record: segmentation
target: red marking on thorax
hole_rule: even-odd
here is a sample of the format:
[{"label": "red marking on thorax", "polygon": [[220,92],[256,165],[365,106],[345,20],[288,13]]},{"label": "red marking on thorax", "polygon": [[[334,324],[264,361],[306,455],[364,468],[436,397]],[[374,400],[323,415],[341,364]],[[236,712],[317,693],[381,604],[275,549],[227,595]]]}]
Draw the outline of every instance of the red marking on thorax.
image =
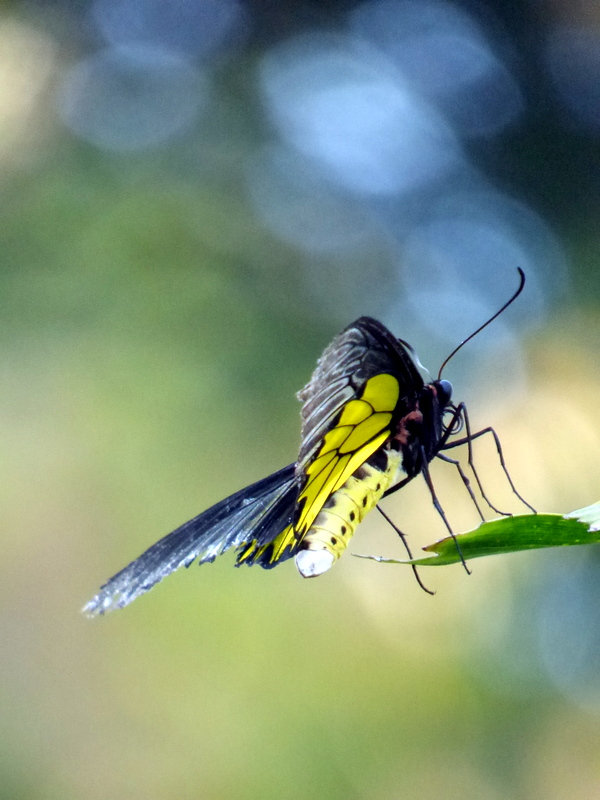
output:
[{"label": "red marking on thorax", "polygon": [[[417,408],[407,414],[399,420],[396,433],[394,437],[401,445],[407,445],[410,440],[414,435],[414,424],[421,424],[423,421],[423,413]],[[413,426],[409,424],[413,422]],[[412,432],[410,428],[413,428]]]}]

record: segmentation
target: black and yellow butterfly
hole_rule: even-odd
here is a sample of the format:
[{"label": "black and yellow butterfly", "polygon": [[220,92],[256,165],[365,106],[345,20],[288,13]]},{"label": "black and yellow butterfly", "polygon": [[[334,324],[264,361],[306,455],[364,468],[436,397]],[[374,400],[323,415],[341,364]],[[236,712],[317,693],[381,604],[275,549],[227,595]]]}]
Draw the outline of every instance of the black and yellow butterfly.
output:
[{"label": "black and yellow butterfly", "polygon": [[[338,336],[325,350],[309,383],[298,395],[303,404],[301,446],[298,461],[223,500],[164,537],[107,582],[83,610],[92,615],[125,606],[181,566],[189,566],[193,561],[210,562],[232,547],[237,549],[236,566],[258,564],[267,570],[294,556],[302,577],[314,577],[328,570],[345,550],[360,521],[384,497],[422,473],[429,485],[434,503],[451,531],[436,497],[429,474],[429,462],[437,456],[456,465],[475,502],[469,482],[458,462],[442,454],[445,450],[471,441],[491,429],[471,433],[464,404],[451,404],[452,384],[440,379],[425,384],[408,346],[373,318],[361,317]],[[447,441],[463,421],[467,427],[467,437]],[[477,473],[473,471],[486,502]]]}]

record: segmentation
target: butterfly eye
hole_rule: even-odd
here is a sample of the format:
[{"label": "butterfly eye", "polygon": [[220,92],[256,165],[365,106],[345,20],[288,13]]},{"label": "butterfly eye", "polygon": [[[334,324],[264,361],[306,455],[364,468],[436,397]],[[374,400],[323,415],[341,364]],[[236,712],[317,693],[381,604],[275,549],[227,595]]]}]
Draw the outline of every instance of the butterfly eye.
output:
[{"label": "butterfly eye", "polygon": [[441,380],[436,383],[438,394],[438,398],[441,405],[444,406],[448,405],[451,398],[453,389],[452,385],[449,381],[445,380]]}]

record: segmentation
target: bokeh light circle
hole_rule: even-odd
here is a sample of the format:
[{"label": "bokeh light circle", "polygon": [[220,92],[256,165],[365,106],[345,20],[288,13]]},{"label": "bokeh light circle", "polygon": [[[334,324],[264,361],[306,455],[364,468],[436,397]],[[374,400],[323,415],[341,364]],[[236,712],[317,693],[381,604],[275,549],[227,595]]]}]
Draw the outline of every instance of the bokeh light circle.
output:
[{"label": "bokeh light circle", "polygon": [[280,145],[272,145],[259,152],[248,168],[248,188],[253,207],[262,221],[276,236],[308,253],[321,254],[350,254],[358,247],[373,243],[375,225],[362,205],[326,181],[319,170],[298,152]]},{"label": "bokeh light circle", "polygon": [[451,4],[443,2],[414,2],[410,0],[384,0],[374,3],[364,3],[355,10],[351,17],[351,29],[389,57],[414,88],[442,111],[460,133],[470,136],[489,136],[499,133],[524,112],[524,98],[517,83],[507,68],[495,54],[480,28],[467,14]]},{"label": "bokeh light circle", "polygon": [[134,151],[158,145],[189,127],[206,101],[208,88],[205,76],[194,66],[184,59],[159,49],[146,47],[121,47],[102,51],[76,64],[66,76],[60,91],[60,113],[65,123],[77,135],[103,149],[123,152]]},{"label": "bokeh light circle", "polygon": [[245,16],[242,6],[235,0],[147,0],[95,0],[91,9],[93,22],[109,44],[116,45],[141,44],[163,48],[175,52],[204,57],[209,56],[222,45],[236,36],[244,28]]},{"label": "bokeh light circle", "polygon": [[303,36],[272,50],[262,64],[260,82],[268,112],[282,138],[320,166],[328,178],[356,194],[371,196],[383,196],[412,190],[436,179],[454,168],[461,157],[457,140],[445,121],[410,89],[390,62],[371,48],[351,39],[322,36]]}]

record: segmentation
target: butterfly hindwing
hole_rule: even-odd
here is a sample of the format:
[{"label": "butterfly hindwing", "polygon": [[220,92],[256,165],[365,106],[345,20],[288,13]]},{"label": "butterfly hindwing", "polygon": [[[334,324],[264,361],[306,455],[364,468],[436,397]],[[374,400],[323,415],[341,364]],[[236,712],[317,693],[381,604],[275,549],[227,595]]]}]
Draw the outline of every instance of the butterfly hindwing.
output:
[{"label": "butterfly hindwing", "polygon": [[302,443],[296,469],[299,482],[298,507],[296,513],[296,538],[301,541],[330,497],[371,457],[391,438],[397,419],[412,408],[424,383],[408,352],[381,324],[370,318],[362,317],[335,339],[323,354],[309,384],[298,394],[302,402]]},{"label": "butterfly hindwing", "polygon": [[271,542],[291,524],[297,497],[297,488],[294,465],[290,465],[218,503],[161,539],[102,586],[99,592],[84,608],[85,613],[93,615],[127,605],[179,567],[188,566],[196,559],[201,563],[213,561],[219,554],[232,547],[241,547],[251,538],[260,547]]},{"label": "butterfly hindwing", "polygon": [[321,511],[333,495],[366,461],[375,456],[391,436],[398,415],[411,408],[424,383],[411,357],[383,325],[370,318],[360,318],[337,337],[324,352],[309,383],[298,395],[302,403],[302,440],[296,471],[299,490],[293,525],[286,527],[272,542],[260,545],[258,541],[250,542],[238,557],[238,563],[258,564],[268,569],[295,554]]}]

